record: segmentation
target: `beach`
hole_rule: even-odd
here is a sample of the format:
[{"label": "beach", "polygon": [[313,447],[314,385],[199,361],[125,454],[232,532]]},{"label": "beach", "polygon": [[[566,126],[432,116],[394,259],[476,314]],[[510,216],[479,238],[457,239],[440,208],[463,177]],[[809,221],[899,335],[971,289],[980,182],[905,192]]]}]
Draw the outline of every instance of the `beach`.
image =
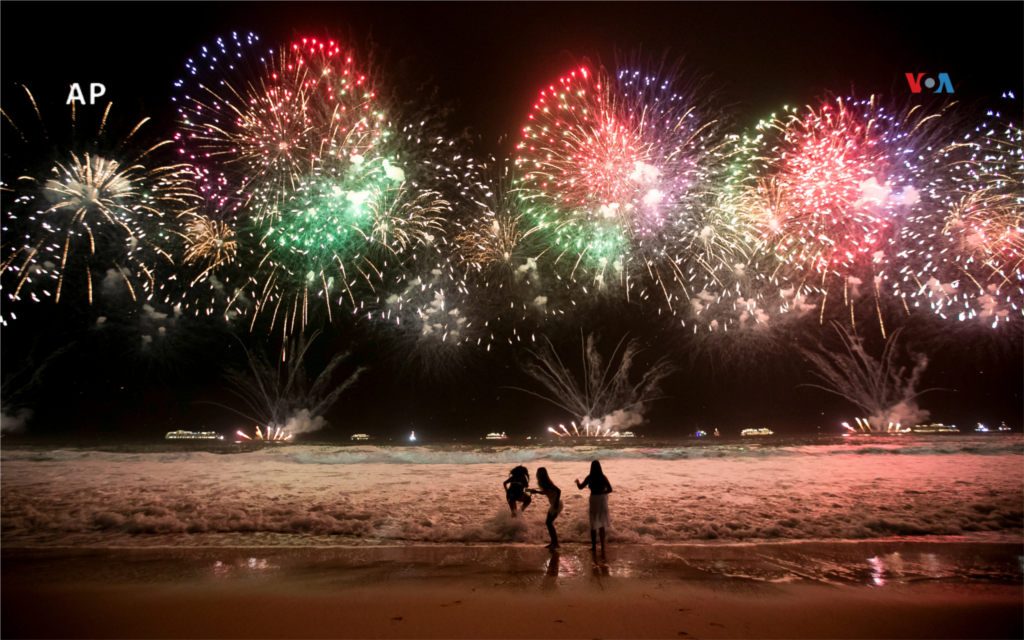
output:
[{"label": "beach", "polygon": [[[1,451],[3,637],[946,637],[1020,637],[1024,608],[1022,509],[1024,486],[1024,438],[1013,436],[831,439],[820,443],[748,441],[649,446],[635,444],[351,446],[308,444],[258,447],[9,445]],[[563,549],[551,555],[540,503],[512,518],[500,484],[516,464],[546,468],[562,490],[566,508],[556,522]],[[613,486],[607,558],[591,555],[585,496],[573,484],[598,457]]]}]

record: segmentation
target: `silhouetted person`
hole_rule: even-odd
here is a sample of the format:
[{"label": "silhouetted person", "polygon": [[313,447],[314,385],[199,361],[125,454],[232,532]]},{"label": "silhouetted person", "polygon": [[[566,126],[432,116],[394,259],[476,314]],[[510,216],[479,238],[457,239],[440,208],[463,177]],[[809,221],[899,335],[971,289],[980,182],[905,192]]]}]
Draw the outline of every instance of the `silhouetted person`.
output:
[{"label": "silhouetted person", "polygon": [[558,538],[553,523],[563,509],[563,504],[561,500],[561,491],[550,479],[546,468],[541,467],[537,471],[537,478],[539,490],[529,490],[534,494],[544,494],[548,499],[550,504],[545,523],[551,539],[551,543],[546,548],[554,550],[559,548]]},{"label": "silhouetted person", "polygon": [[527,492],[529,484],[529,473],[527,469],[521,465],[512,469],[509,474],[509,478],[503,482],[506,492],[506,498],[510,508],[513,517],[516,517],[516,502],[523,502],[522,510],[529,506],[532,499]]},{"label": "silhouetted person", "polygon": [[591,491],[589,502],[589,515],[592,545],[592,552],[596,553],[596,543],[598,532],[600,535],[602,556],[605,556],[605,528],[611,525],[608,506],[608,494],[613,491],[609,481],[604,475],[599,461],[594,460],[591,465],[590,475],[586,477],[582,483],[576,478],[577,489],[582,489],[589,486]]}]

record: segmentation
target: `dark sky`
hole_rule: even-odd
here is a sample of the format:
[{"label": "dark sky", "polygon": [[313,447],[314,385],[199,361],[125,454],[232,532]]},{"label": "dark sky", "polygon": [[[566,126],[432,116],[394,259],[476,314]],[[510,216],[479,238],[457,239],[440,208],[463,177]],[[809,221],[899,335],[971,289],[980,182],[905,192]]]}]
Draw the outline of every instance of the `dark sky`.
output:
[{"label": "dark sky", "polygon": [[[448,132],[468,131],[478,138],[479,153],[508,154],[538,91],[584,57],[612,64],[618,51],[684,56],[691,69],[708,76],[734,110],[740,127],[747,126],[788,104],[804,104],[827,90],[908,94],[905,72],[949,73],[960,101],[984,106],[1008,88],[1021,96],[1024,73],[1024,3],[834,4],[650,4],[638,3],[508,4],[340,3],[181,4],[5,4],[2,31],[2,98],[7,111],[17,84],[26,84],[44,104],[63,105],[70,83],[102,82],[121,117],[153,116],[160,127],[171,127],[170,88],[199,47],[233,31],[255,31],[267,45],[306,35],[373,40],[386,73],[403,80],[398,95],[412,100],[421,82],[436,86],[442,102],[453,106]],[[223,414],[190,403],[214,393],[219,368],[197,364],[197,360],[237,357],[238,347],[221,336],[187,345],[161,363],[139,362],[110,345],[91,344],[53,362],[49,383],[67,403],[36,408],[39,430],[75,424],[96,432],[159,432],[165,424],[183,420],[182,427],[231,426]],[[367,376],[361,398],[331,413],[332,422],[397,431],[419,422],[435,426],[454,424],[469,434],[497,427],[527,432],[559,416],[509,390],[493,391],[504,384],[524,385],[511,362],[475,363],[472,381],[427,383],[383,365]],[[693,370],[674,379],[673,399],[663,401],[652,415],[652,429],[671,432],[678,427],[717,423],[749,426],[760,421],[807,428],[836,422],[818,410],[829,403],[814,391],[792,388],[799,375],[776,376],[771,362],[720,368],[717,377]],[[960,391],[934,400],[944,420],[1004,419],[1018,427],[1021,420],[1021,357],[1019,351],[1008,353],[982,339],[988,350],[961,360],[939,357],[931,371],[958,370]],[[28,345],[37,332],[68,337],[73,318],[4,330],[4,370],[13,366],[9,339]],[[352,337],[326,336],[320,339],[341,349]],[[376,358],[373,345],[357,347],[359,357]],[[848,408],[840,406],[834,414],[849,416]]]},{"label": "dark sky", "polygon": [[22,82],[63,102],[70,82],[103,82],[117,109],[142,108],[150,115],[168,112],[171,82],[183,74],[185,58],[195,55],[199,47],[233,31],[254,31],[268,44],[308,34],[373,39],[388,71],[413,81],[429,81],[438,87],[442,100],[458,106],[450,121],[453,133],[467,127],[490,147],[502,136],[517,132],[537,93],[583,56],[613,64],[616,51],[684,56],[693,70],[708,75],[737,109],[742,124],[752,123],[787,104],[805,104],[826,90],[844,91],[853,86],[860,93],[906,93],[905,72],[949,73],[961,101],[985,100],[1007,89],[1020,89],[1024,71],[1020,3],[936,3],[925,8],[897,3],[843,4],[555,3],[510,4],[336,3],[173,4],[139,5],[129,10],[88,3],[66,6],[57,12],[32,4],[11,5],[3,30],[3,89]]}]

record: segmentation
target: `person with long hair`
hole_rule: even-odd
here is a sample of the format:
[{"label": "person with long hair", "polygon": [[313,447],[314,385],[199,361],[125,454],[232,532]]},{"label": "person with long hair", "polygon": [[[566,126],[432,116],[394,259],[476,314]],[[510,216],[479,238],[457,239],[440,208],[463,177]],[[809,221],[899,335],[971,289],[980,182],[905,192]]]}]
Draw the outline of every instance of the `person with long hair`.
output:
[{"label": "person with long hair", "polygon": [[516,507],[516,502],[523,502],[522,512],[528,507],[532,499],[527,490],[529,485],[530,476],[528,471],[524,466],[520,465],[511,470],[507,479],[503,483],[506,493],[506,499],[511,511],[512,518],[517,516]]},{"label": "person with long hair", "polygon": [[551,480],[546,469],[543,467],[537,469],[536,478],[539,486],[539,490],[530,490],[531,493],[545,495],[549,501],[549,509],[546,517],[545,524],[548,530],[551,540],[550,544],[546,548],[554,550],[559,548],[557,533],[553,525],[554,521],[562,511],[563,505],[561,498],[561,491]]},{"label": "person with long hair", "polygon": [[596,554],[596,542],[599,533],[601,544],[601,554],[605,556],[605,547],[606,527],[610,527],[610,519],[608,505],[608,495],[614,490],[603,472],[599,461],[593,460],[591,466],[590,474],[581,482],[576,478],[576,484],[579,490],[589,486],[591,493],[589,501],[589,510],[590,530],[592,545],[592,552]]}]

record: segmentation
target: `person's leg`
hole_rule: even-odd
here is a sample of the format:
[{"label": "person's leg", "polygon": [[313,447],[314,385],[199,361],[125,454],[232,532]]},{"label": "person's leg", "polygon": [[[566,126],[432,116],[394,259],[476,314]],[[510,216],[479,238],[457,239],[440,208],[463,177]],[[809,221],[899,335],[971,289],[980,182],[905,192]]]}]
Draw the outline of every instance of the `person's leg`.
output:
[{"label": "person's leg", "polygon": [[551,541],[549,548],[556,548],[559,546],[556,531],[553,525],[554,520],[557,518],[557,514],[548,513],[545,524],[548,530]]},{"label": "person's leg", "polygon": [[522,511],[526,511],[525,510],[530,504],[532,500],[532,498],[530,494],[525,494],[523,498],[523,504]]},{"label": "person's leg", "polygon": [[596,542],[597,534],[596,530],[592,529],[591,529],[590,533],[592,544],[592,552],[596,552]]},{"label": "person's leg", "polygon": [[510,508],[512,517],[516,517],[516,511],[515,500],[513,499],[508,499],[508,504]]},{"label": "person's leg", "polygon": [[605,537],[606,535],[604,527],[600,527],[599,531],[601,546],[601,551],[603,557],[605,554]]}]

